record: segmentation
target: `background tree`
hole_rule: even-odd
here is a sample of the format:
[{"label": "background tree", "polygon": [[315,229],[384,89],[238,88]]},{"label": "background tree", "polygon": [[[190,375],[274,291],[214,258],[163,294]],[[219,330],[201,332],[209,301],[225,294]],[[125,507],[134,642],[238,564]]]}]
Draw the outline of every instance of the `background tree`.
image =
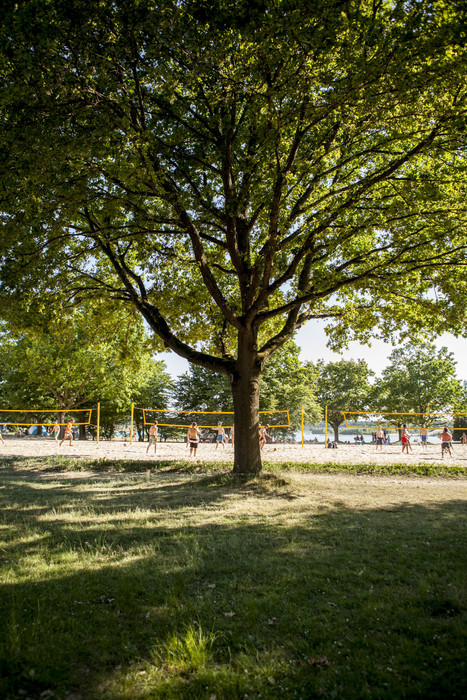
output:
[{"label": "background tree", "polygon": [[[368,410],[369,399],[372,394],[372,386],[369,380],[375,375],[364,360],[342,360],[325,364],[322,360],[317,364],[318,374],[317,396],[323,409],[326,405],[328,409],[327,418],[334,431],[334,440],[339,441],[339,427],[344,421],[343,411],[352,411],[356,412]],[[353,415],[351,420],[356,420],[359,415]]]},{"label": "background tree", "polygon": [[[164,361],[154,360],[150,353],[139,355],[136,362],[118,367],[112,372],[108,374],[105,382],[101,387],[100,399],[101,407],[101,422],[103,433],[106,437],[111,438],[119,424],[128,432],[125,437],[130,434],[128,427],[130,408],[132,401],[137,407],[158,408],[166,408],[173,385],[173,380],[167,371]],[[138,436],[141,441],[145,438],[141,423],[137,422]]]},{"label": "background tree", "polygon": [[391,422],[398,427],[403,423],[434,425],[437,418],[426,414],[447,411],[453,411],[460,399],[462,391],[462,384],[456,377],[455,361],[453,354],[444,347],[437,351],[435,344],[426,342],[419,344],[408,344],[395,350],[389,357],[390,364],[383,370],[381,379],[377,381],[375,389],[376,400],[372,404],[383,411],[396,412],[419,413],[418,417],[403,415],[392,418]]},{"label": "background tree", "polygon": [[[1,340],[0,359],[1,394],[4,407],[14,409],[34,407],[45,409],[57,408],[58,420],[63,423],[65,413],[81,408],[96,407],[98,401],[102,404],[102,427],[104,434],[111,435],[116,422],[123,420],[127,421],[132,392],[140,392],[147,386],[159,383],[161,400],[165,400],[171,381],[161,362],[151,361],[152,344],[139,317],[118,315],[98,304],[72,309],[64,316],[38,317],[34,328],[21,332],[16,328],[16,334],[4,332]],[[50,422],[50,414],[39,413],[32,420]],[[80,436],[86,436],[81,425]]]},{"label": "background tree", "polygon": [[336,319],[335,342],[349,336],[402,331],[465,329],[465,250],[464,163],[466,78],[465,4],[435,0],[380,2],[273,0],[253,5],[245,0],[170,0],[60,1],[5,0],[0,29],[1,112],[0,175],[4,230],[0,270],[3,299],[34,292],[35,297],[101,295],[133,304],[165,345],[194,364],[225,375],[231,385],[237,434],[234,471],[255,473],[262,467],[258,443],[259,377],[270,356],[309,318]]},{"label": "background tree", "polygon": [[453,434],[454,440],[460,440],[463,434],[467,435],[467,381],[463,379],[462,386],[462,391],[460,396],[456,402],[454,408],[456,412],[463,414],[454,416],[454,430]]}]

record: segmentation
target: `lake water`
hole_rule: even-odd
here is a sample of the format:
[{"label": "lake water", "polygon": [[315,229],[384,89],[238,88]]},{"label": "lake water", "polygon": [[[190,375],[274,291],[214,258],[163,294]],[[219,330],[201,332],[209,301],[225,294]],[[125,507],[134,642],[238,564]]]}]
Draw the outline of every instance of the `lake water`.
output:
[{"label": "lake water", "polygon": [[[325,437],[324,433],[317,433],[304,431],[304,440],[307,442],[313,442],[316,438],[319,443],[325,443]],[[359,436],[361,439],[362,433],[344,434],[339,433],[339,440],[342,442],[348,442],[351,444],[355,444],[355,437]],[[371,431],[367,431],[363,436],[365,444],[372,444],[372,438]],[[399,438],[398,433],[394,432],[389,434],[391,444],[398,442]],[[430,444],[440,444],[439,439],[435,436],[430,436],[429,434],[427,442]],[[295,439],[297,442],[301,442],[302,438],[301,430],[295,433]],[[328,439],[333,440],[334,432],[331,428],[328,432]],[[418,436],[413,434],[412,443],[414,439],[418,440]]]}]

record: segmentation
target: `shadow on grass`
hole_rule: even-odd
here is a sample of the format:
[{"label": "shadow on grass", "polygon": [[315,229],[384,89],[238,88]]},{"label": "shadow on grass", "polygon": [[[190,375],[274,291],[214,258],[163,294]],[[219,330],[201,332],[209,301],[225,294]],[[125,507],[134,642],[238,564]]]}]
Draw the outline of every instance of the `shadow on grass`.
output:
[{"label": "shadow on grass", "polygon": [[[465,696],[465,502],[453,501],[428,507],[408,504],[375,509],[356,510],[336,501],[294,510],[292,488],[272,477],[259,484],[238,484],[222,475],[169,484],[149,483],[136,490],[130,479],[92,489],[82,480],[35,486],[4,478],[0,492],[4,532],[8,527],[11,541],[0,549],[2,568],[15,574],[1,577],[0,694],[5,697],[60,698],[73,691],[83,698],[244,698],[334,697],[343,698],[459,698]],[[216,633],[211,661],[197,669],[161,661],[154,651],[172,634],[181,638],[189,625]],[[222,511],[226,499],[251,497],[254,510]],[[272,510],[261,511],[269,496]],[[280,491],[287,500],[277,500]]]}]

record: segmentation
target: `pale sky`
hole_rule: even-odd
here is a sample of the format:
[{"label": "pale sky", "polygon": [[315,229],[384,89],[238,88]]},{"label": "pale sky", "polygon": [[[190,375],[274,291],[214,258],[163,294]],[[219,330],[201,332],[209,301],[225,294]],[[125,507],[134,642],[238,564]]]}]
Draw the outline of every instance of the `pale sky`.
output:
[{"label": "pale sky", "polygon": [[[326,347],[327,338],[322,321],[310,321],[297,333],[295,340],[301,351],[300,357],[302,361],[315,361],[322,359],[326,362],[335,361],[340,359],[353,360],[364,359],[375,373],[380,376],[382,371],[389,363],[388,358],[395,346],[381,341],[374,341],[371,347],[355,342],[349,343],[349,349],[338,354],[334,353]],[[444,334],[440,337],[431,339],[438,348],[445,346],[452,352],[457,363],[456,367],[458,379],[467,380],[467,338],[456,338],[450,334]],[[188,362],[172,352],[159,354],[156,358],[165,361],[169,374],[175,378],[184,372],[188,371]]]}]

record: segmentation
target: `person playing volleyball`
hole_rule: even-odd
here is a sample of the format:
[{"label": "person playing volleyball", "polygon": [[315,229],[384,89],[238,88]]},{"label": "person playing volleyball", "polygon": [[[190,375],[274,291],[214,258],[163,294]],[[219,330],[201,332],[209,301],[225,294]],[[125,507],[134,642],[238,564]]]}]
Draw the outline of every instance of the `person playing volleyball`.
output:
[{"label": "person playing volleyball", "polygon": [[385,437],[384,432],[385,431],[379,425],[378,427],[375,434],[376,442],[376,448],[377,450],[379,446],[382,451],[383,442]]},{"label": "person playing volleyball", "polygon": [[408,455],[409,451],[409,447],[410,447],[410,451],[412,451],[412,447],[410,444],[410,439],[411,435],[408,430],[406,424],[404,424],[403,427],[401,435],[402,449],[402,453],[404,453],[404,450]]},{"label": "person playing volleyball", "polygon": [[441,443],[441,450],[442,458],[444,458],[444,453],[446,449],[452,458],[451,446],[452,440],[452,434],[449,430],[447,425],[444,425],[443,431],[440,435]]},{"label": "person playing volleyball", "polygon": [[268,424],[259,428],[259,435],[260,449],[262,450],[267,441],[267,438],[272,439],[272,438],[267,432],[270,426]]},{"label": "person playing volleyball", "polygon": [[65,431],[64,436],[61,442],[60,443],[60,447],[66,439],[69,439],[71,447],[73,439],[73,435],[72,428],[74,423],[74,419],[72,417],[69,422],[67,424],[65,428]]},{"label": "person playing volleyball", "polygon": [[427,446],[427,441],[428,431],[425,424],[424,424],[420,430],[420,435],[422,448],[426,448]]},{"label": "person playing volleyball", "polygon": [[225,443],[224,445],[225,435],[225,430],[221,422],[218,422],[217,427],[216,445],[216,449],[217,449],[220,442],[225,450]]},{"label": "person playing volleyball", "polygon": [[157,421],[154,421],[154,424],[150,427],[149,432],[149,443],[147,448],[146,453],[148,453],[151,445],[154,444],[154,452],[156,455],[157,447],[158,429],[158,425]]},{"label": "person playing volleyball", "polygon": [[53,426],[52,428],[51,435],[52,433],[55,441],[56,442],[58,442],[58,438],[60,431],[60,425],[58,421],[58,419]]},{"label": "person playing volleyball", "polygon": [[187,436],[187,442],[190,447],[190,458],[192,455],[196,456],[196,453],[199,442],[200,429],[198,427],[196,422],[193,422],[188,429]]}]

